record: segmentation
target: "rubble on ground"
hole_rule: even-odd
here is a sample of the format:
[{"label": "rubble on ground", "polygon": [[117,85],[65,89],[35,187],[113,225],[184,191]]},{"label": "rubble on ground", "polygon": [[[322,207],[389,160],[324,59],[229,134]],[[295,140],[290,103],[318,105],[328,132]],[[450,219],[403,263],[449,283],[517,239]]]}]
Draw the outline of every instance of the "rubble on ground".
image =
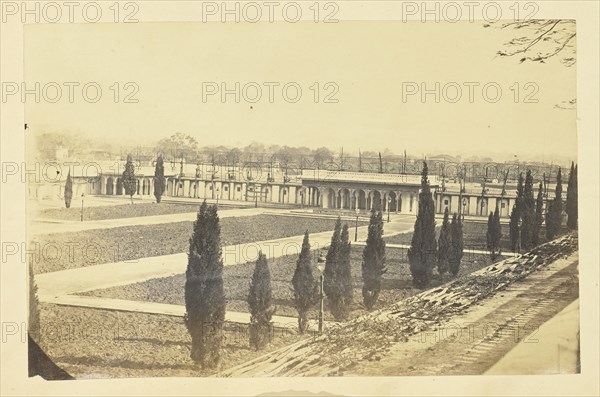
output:
[{"label": "rubble on ground", "polygon": [[[335,324],[328,329],[326,333],[315,339],[300,341],[268,356],[225,371],[219,376],[242,376],[249,374],[275,376],[336,376],[365,360],[371,361],[377,360],[395,343],[407,340],[409,336],[435,326],[467,309],[478,302],[492,296],[512,283],[561,258],[565,258],[578,249],[578,238],[575,232],[539,246],[527,253],[498,262],[480,270],[456,279],[436,288],[428,290],[387,307],[367,314],[348,322]],[[255,371],[260,366],[260,373]]]}]

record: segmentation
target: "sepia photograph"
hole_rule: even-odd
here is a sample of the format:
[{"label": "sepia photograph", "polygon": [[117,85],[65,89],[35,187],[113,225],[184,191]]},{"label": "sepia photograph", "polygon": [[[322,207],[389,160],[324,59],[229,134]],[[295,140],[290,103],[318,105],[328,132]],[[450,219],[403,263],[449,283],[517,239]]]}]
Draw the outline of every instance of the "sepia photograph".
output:
[{"label": "sepia photograph", "polygon": [[[36,2],[2,2],[2,24],[22,24],[22,79],[2,76],[2,105],[21,107],[23,132],[9,131],[22,147],[23,163],[2,156],[2,183],[14,181],[23,192],[24,213],[12,212],[3,197],[2,218],[19,216],[24,228],[23,241],[2,239],[3,267],[19,267],[18,294],[3,283],[3,301],[19,302],[26,316],[23,322],[2,316],[2,340],[24,345],[27,378],[67,386],[84,381],[189,378],[231,382],[238,378],[320,378],[425,380],[477,375],[483,379],[514,375],[536,379],[589,375],[597,363],[597,328],[585,328],[582,321],[597,319],[597,303],[580,294],[586,281],[597,295],[598,249],[580,258],[580,234],[597,242],[598,230],[582,230],[578,215],[594,214],[586,226],[598,221],[597,147],[581,140],[599,131],[581,129],[581,73],[598,74],[580,59],[581,23],[565,4],[563,13],[545,13],[539,2],[254,2]],[[268,395],[339,395],[296,391]],[[583,150],[594,152],[580,170]],[[598,13],[598,4],[589,4],[590,14]],[[598,58],[597,46],[585,60]],[[582,356],[596,364],[586,368]],[[595,269],[585,277],[581,267]],[[597,379],[588,392],[597,393]]]}]

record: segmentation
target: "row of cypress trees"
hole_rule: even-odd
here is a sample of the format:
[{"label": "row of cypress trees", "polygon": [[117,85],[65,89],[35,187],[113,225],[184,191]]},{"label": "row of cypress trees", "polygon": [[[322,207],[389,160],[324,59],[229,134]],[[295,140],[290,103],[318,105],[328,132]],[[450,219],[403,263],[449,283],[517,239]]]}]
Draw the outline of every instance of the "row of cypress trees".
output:
[{"label": "row of cypress trees", "polygon": [[533,200],[533,176],[529,169],[524,179],[521,173],[518,180],[516,202],[510,215],[509,232],[512,250],[516,252],[522,249],[528,250],[540,243],[539,234],[545,217],[546,231],[546,238],[551,241],[558,235],[562,227],[563,211],[567,213],[567,227],[572,230],[577,229],[578,219],[578,208],[577,203],[578,199],[577,186],[577,166],[572,162],[568,181],[566,202],[563,206],[562,171],[559,167],[556,180],[555,194],[553,199],[547,203],[547,210],[544,218],[544,201],[543,184],[539,182],[537,197]]},{"label": "row of cypress trees", "polygon": [[350,258],[351,248],[349,238],[348,224],[341,225],[341,219],[338,217],[335,225],[333,234],[326,258],[324,273],[324,292],[328,299],[331,312],[336,320],[346,320],[349,314],[353,297],[353,288],[352,283]]},{"label": "row of cypress trees", "polygon": [[421,178],[421,188],[419,194],[419,203],[417,215],[408,255],[410,269],[415,287],[423,289],[429,285],[436,265],[442,281],[445,273],[449,271],[453,275],[458,274],[463,254],[464,245],[463,240],[463,226],[459,216],[455,212],[450,223],[448,208],[446,208],[438,241],[436,237],[435,205],[429,184],[427,163],[423,161],[423,168]]},{"label": "row of cypress trees", "polygon": [[[194,223],[189,252],[185,286],[185,304],[186,308],[185,323],[192,340],[191,358],[206,368],[216,368],[220,362],[226,302],[223,284],[223,264],[221,255],[219,219],[216,206],[208,206],[205,200],[201,206]],[[350,264],[351,244],[349,238],[349,227],[337,218],[327,255],[324,273],[324,289],[332,313],[336,320],[348,319],[353,299],[353,289]],[[259,350],[268,343],[271,332],[271,321],[276,309],[272,305],[272,295],[270,273],[266,256],[260,251],[254,270],[247,300],[251,317],[250,328],[250,345]],[[381,278],[385,271],[385,244],[383,240],[383,221],[381,211],[372,210],[367,241],[363,254],[362,272],[364,281],[363,292],[363,302],[368,309],[372,309],[378,298],[381,287]],[[308,325],[308,312],[319,300],[318,285],[313,274],[308,230],[304,236],[301,250],[292,280],[294,291],[294,303],[298,313],[299,333],[305,333]]]},{"label": "row of cypress trees", "polygon": [[[325,260],[324,279],[324,293],[327,297],[331,313],[337,321],[347,320],[351,310],[353,299],[353,287],[351,271],[351,245],[349,235],[349,228],[347,224],[342,225],[341,218],[337,218],[332,237]],[[381,288],[381,279],[387,270],[385,264],[385,243],[383,239],[383,220],[381,211],[372,210],[368,231],[366,245],[363,251],[362,269],[363,285],[362,292],[364,305],[368,310],[372,309],[378,298]],[[294,292],[295,305],[299,315],[299,332],[304,333],[307,328],[307,314],[311,307],[317,303],[319,298],[318,285],[312,272],[311,257],[311,252],[308,232],[306,232],[292,281]]]}]

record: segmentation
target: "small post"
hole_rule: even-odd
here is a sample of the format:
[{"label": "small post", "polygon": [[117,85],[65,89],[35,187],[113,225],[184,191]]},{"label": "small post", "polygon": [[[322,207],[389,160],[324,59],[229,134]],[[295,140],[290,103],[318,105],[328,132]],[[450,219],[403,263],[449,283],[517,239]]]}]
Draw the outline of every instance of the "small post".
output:
[{"label": "small post", "polygon": [[319,334],[321,334],[323,330],[323,323],[324,303],[324,276],[322,273],[320,276],[320,299],[319,320],[318,330]]},{"label": "small post", "polygon": [[81,198],[81,222],[83,222],[83,218],[84,202],[84,193],[82,193]]}]

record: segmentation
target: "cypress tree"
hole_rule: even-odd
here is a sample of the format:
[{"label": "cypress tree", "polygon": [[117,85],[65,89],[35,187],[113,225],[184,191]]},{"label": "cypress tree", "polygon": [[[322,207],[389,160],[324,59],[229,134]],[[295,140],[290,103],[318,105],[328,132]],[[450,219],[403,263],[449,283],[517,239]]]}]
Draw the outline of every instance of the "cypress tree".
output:
[{"label": "cypress tree", "polygon": [[463,234],[463,230],[462,223],[459,217],[454,212],[451,224],[451,246],[449,260],[449,264],[450,272],[455,276],[457,275],[460,269],[460,266],[464,251]]},{"label": "cypress tree", "polygon": [[493,212],[490,211],[488,218],[487,226],[486,239],[486,247],[489,252],[493,260],[494,256],[494,216]]},{"label": "cypress tree", "polygon": [[437,265],[440,276],[442,283],[444,274],[448,271],[449,265],[449,261],[451,245],[451,232],[449,220],[449,214],[448,207],[446,207],[440,232],[438,243],[438,261]]},{"label": "cypress tree", "polygon": [[338,217],[336,221],[330,245],[326,257],[326,261],[324,271],[324,292],[327,297],[330,309],[335,318],[337,319],[339,315],[339,309],[342,292],[341,280],[339,278],[340,271],[339,269],[340,265],[341,227],[341,219]]},{"label": "cypress tree", "polygon": [[527,170],[524,187],[521,213],[522,223],[520,236],[521,240],[521,247],[526,250],[530,248],[532,239],[532,230],[534,229],[535,217],[535,202],[533,192],[533,178],[530,170]]},{"label": "cypress tree", "polygon": [[533,246],[537,246],[539,243],[539,235],[542,223],[543,223],[543,208],[544,204],[543,189],[543,185],[541,181],[539,184],[538,192],[535,204],[535,220],[533,226],[531,237],[531,242]]},{"label": "cypress tree", "polygon": [[344,224],[342,228],[339,251],[340,257],[339,264],[339,279],[341,286],[341,293],[339,319],[346,320],[350,313],[353,301],[353,288],[351,270],[351,263],[350,261],[351,247],[348,224]]},{"label": "cypress tree", "polygon": [[500,241],[501,243],[502,232],[500,220],[500,213],[497,203],[495,208],[494,215],[494,237],[493,241],[495,249],[495,251],[497,255],[496,256],[501,254]]},{"label": "cypress tree", "polygon": [[310,309],[318,300],[318,286],[312,274],[310,244],[308,231],[306,231],[304,237],[300,254],[297,261],[295,271],[292,280],[294,291],[294,300],[295,306],[298,312],[298,317],[299,333],[304,334],[307,328],[308,322],[307,314]]},{"label": "cypress tree", "polygon": [[519,224],[521,217],[521,213],[523,198],[523,178],[522,174],[519,174],[517,189],[517,197],[510,216],[509,231],[509,235],[511,243],[511,248],[513,252],[517,252],[519,247]]},{"label": "cypress tree", "polygon": [[247,300],[251,316],[250,325],[250,345],[257,350],[263,349],[271,339],[272,331],[271,319],[276,309],[271,306],[272,291],[271,286],[271,278],[266,256],[260,250],[254,270]]},{"label": "cypress tree", "polygon": [[546,235],[548,240],[552,240],[559,232],[562,221],[562,212],[563,208],[562,199],[562,181],[561,168],[559,168],[557,175],[556,186],[555,191],[555,195],[554,199],[550,202],[549,209],[546,215]]},{"label": "cypress tree", "polygon": [[124,172],[123,171],[122,181],[125,192],[125,194],[130,196],[131,202],[133,204],[132,196],[136,193],[137,187],[137,182],[135,176],[135,168],[133,163],[131,154],[128,154]]},{"label": "cypress tree", "polygon": [[192,339],[191,358],[196,362],[201,364],[203,368],[216,368],[219,364],[223,325],[225,317],[225,299],[222,276],[223,270],[219,219],[216,206],[210,206],[204,201],[200,208],[193,226],[193,232],[190,243],[185,285],[185,304],[186,308],[185,323]]},{"label": "cypress tree", "polygon": [[408,251],[408,257],[414,285],[418,288],[423,288],[427,287],[430,281],[432,270],[435,265],[437,256],[437,251],[435,233],[435,207],[431,193],[428,178],[428,170],[427,163],[423,161],[423,168],[421,182],[421,189],[419,195],[419,205],[410,247]]},{"label": "cypress tree", "polygon": [[496,259],[500,253],[501,228],[499,210],[498,205],[496,205],[495,210],[489,214],[488,221],[488,230],[486,235],[487,239],[487,248],[490,253],[490,255],[493,262]]},{"label": "cypress tree", "polygon": [[577,167],[572,161],[568,182],[566,203],[565,210],[567,214],[567,225],[569,229],[573,230],[577,229],[578,219],[578,199],[577,176]]},{"label": "cypress tree", "polygon": [[362,293],[363,297],[363,303],[368,310],[372,309],[378,298],[381,288],[381,279],[387,270],[385,266],[385,243],[383,239],[383,219],[381,211],[376,211],[372,208],[366,245],[363,251],[362,271],[363,283]]},{"label": "cypress tree", "polygon": [[70,208],[73,194],[72,179],[70,174],[70,170],[69,170],[65,184],[64,195],[65,204],[66,208]]},{"label": "cypress tree", "polygon": [[155,167],[154,184],[154,195],[158,204],[160,202],[165,189],[164,164],[162,155],[159,155],[157,159]]}]

